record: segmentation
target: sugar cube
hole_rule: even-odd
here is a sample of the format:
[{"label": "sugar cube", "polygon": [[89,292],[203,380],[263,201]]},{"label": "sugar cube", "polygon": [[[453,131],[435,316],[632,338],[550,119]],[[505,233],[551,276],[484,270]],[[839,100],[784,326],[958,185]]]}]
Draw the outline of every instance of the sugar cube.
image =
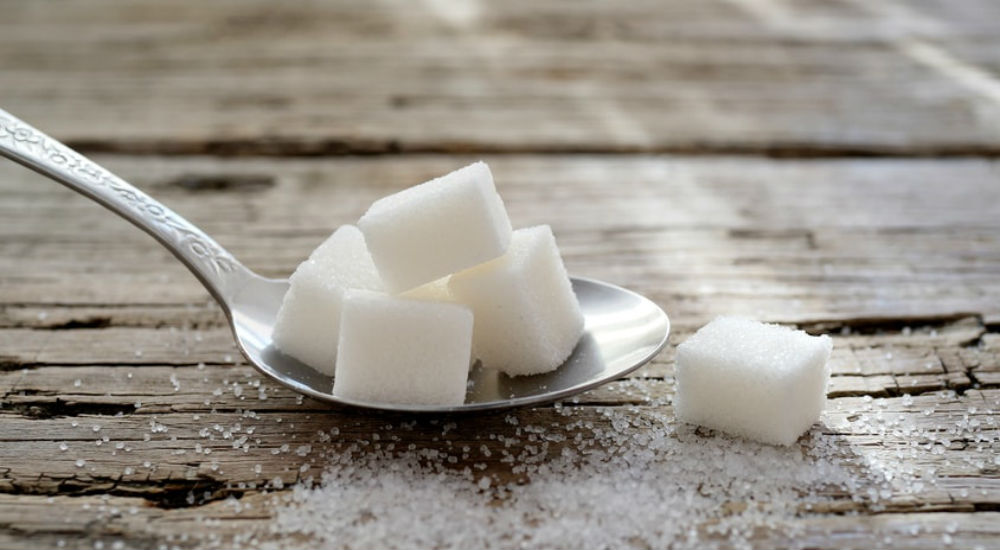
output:
[{"label": "sugar cube", "polygon": [[448,282],[450,277],[444,277],[400,294],[401,297],[422,300],[448,302],[454,302],[455,299],[448,287]]},{"label": "sugar cube", "polygon": [[554,370],[566,360],[578,342],[584,327],[584,319],[563,263],[550,226],[542,225],[515,231],[508,251],[501,257],[453,275],[449,282],[449,288],[456,300],[471,307],[475,317],[473,353],[485,367],[501,370],[509,375],[530,375]]},{"label": "sugar cube", "polygon": [[338,397],[369,403],[427,405],[461,405],[465,396],[474,317],[468,307],[458,304],[409,299],[363,290],[348,290],[343,298],[338,355],[333,392]]},{"label": "sugar cube", "polygon": [[818,419],[825,405],[827,384],[830,374],[827,362],[833,345],[829,336],[815,336],[785,327],[734,317],[719,317],[700,329],[677,348],[675,410],[678,419],[770,444],[791,445]]},{"label": "sugar cube", "polygon": [[490,170],[485,163],[477,162],[441,177],[404,190],[376,201],[357,223],[388,292],[399,293],[502,255],[509,244],[512,230],[504,205],[495,188]]},{"label": "sugar cube", "polygon": [[290,287],[279,310],[272,338],[278,349],[327,375],[334,374],[343,291],[350,288],[382,290],[382,282],[367,250],[362,233],[355,226],[345,225],[339,228],[298,267],[290,278]]}]

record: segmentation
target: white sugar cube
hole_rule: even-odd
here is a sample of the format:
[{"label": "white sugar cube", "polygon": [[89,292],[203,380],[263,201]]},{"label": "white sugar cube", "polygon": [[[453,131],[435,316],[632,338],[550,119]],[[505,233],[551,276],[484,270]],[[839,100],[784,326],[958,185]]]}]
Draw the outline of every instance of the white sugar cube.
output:
[{"label": "white sugar cube", "polygon": [[550,227],[543,225],[515,231],[509,248],[504,256],[454,275],[450,278],[449,287],[456,300],[472,307],[475,317],[473,355],[482,361],[484,367],[498,369],[510,375],[530,375],[554,370],[566,360],[576,345],[583,331],[584,319]]},{"label": "white sugar cube", "polygon": [[351,288],[371,290],[382,290],[382,283],[365,245],[361,232],[355,226],[345,225],[339,228],[298,267],[290,278],[290,287],[279,310],[273,334],[273,342],[282,352],[298,359],[324,374],[333,375],[335,367],[342,298],[344,291]]},{"label": "white sugar cube", "polygon": [[333,392],[337,397],[369,403],[427,405],[461,405],[466,392],[473,325],[473,313],[463,305],[402,298],[375,292],[351,290],[346,292],[343,300],[338,354]]},{"label": "white sugar cube", "polygon": [[399,293],[502,255],[508,246],[511,236],[511,225],[502,201],[495,188],[489,168],[483,162],[477,162],[441,177],[404,190],[376,201],[358,222],[376,266],[388,291]]},{"label": "white sugar cube", "polygon": [[444,277],[405,292],[399,295],[401,297],[420,300],[448,302],[454,302],[455,299],[448,287],[448,282],[450,277]]},{"label": "white sugar cube", "polygon": [[675,410],[677,419],[771,444],[791,445],[818,419],[825,405],[827,384],[830,374],[827,362],[833,345],[829,336],[814,336],[782,326],[733,317],[719,317],[700,329],[677,348]]}]

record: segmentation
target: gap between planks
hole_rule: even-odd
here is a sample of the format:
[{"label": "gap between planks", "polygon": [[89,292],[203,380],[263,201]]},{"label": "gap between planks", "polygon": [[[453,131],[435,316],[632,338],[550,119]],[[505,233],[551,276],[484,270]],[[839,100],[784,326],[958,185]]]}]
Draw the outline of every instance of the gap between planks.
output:
[{"label": "gap between planks", "polygon": [[823,160],[876,158],[905,160],[912,159],[1000,158],[1000,145],[987,143],[915,145],[873,144],[853,145],[769,142],[765,143],[704,143],[651,146],[565,145],[554,144],[521,146],[466,142],[404,142],[396,140],[377,141],[345,137],[313,140],[260,138],[256,139],[206,140],[132,139],[125,141],[86,139],[70,139],[64,143],[83,154],[112,154],[126,156],[165,156],[268,157],[356,157],[426,155],[457,155],[622,156],[667,155],[702,157],[753,157],[788,160]]}]

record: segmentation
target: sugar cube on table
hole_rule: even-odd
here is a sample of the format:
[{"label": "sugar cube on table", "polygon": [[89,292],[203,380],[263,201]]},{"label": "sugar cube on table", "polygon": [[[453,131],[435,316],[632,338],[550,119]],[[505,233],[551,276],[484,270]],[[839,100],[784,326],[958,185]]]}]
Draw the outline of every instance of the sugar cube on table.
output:
[{"label": "sugar cube on table", "polygon": [[461,405],[465,397],[473,327],[473,313],[464,305],[403,298],[372,291],[352,290],[346,292],[343,300],[338,354],[333,392],[338,397],[368,403],[423,405]]},{"label": "sugar cube on table", "polygon": [[829,336],[812,336],[802,331],[735,317],[719,317],[700,329],[677,348],[675,376],[677,384],[674,405],[677,419],[766,443],[782,445],[791,445],[818,419],[825,405],[827,384],[830,374],[827,362],[833,345]]},{"label": "sugar cube on table", "polygon": [[471,307],[475,317],[473,353],[485,367],[501,370],[509,375],[532,375],[554,370],[568,358],[583,332],[584,319],[550,227],[542,225],[514,231],[509,250],[499,258],[453,275],[449,281],[449,288],[457,301]]},{"label": "sugar cube on table", "polygon": [[511,225],[503,203],[495,188],[490,170],[485,163],[477,162],[441,177],[377,200],[360,219],[357,225],[363,233],[375,264],[388,291],[392,293],[399,293],[502,255],[507,248],[511,237]]},{"label": "sugar cube on table", "polygon": [[381,280],[367,250],[363,236],[357,227],[345,225],[339,228],[311,254],[307,260],[301,263],[290,278],[290,287],[279,310],[273,334],[273,341],[278,349],[327,375],[334,374],[343,292],[348,289],[382,290]]}]

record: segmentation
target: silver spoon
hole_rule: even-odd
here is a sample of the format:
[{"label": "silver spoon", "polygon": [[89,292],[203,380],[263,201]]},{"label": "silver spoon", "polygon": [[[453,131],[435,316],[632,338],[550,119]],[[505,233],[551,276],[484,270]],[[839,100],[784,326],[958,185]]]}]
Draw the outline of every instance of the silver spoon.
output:
[{"label": "silver spoon", "polygon": [[472,370],[465,404],[458,406],[423,406],[360,402],[333,396],[331,378],[278,351],[270,340],[276,315],[289,282],[262,277],[249,270],[200,229],[125,181],[0,108],[0,154],[46,176],[98,202],[156,238],[192,271],[224,310],[242,354],[262,373],[281,384],[316,399],[338,405],[395,411],[426,412],[481,411],[539,404],[563,399],[623,376],[651,360],[666,344],[670,326],[668,317],[656,304],[638,294],[604,282],[576,277],[571,280],[586,319],[585,333],[568,360],[559,369],[543,375],[511,377],[478,366]]}]

